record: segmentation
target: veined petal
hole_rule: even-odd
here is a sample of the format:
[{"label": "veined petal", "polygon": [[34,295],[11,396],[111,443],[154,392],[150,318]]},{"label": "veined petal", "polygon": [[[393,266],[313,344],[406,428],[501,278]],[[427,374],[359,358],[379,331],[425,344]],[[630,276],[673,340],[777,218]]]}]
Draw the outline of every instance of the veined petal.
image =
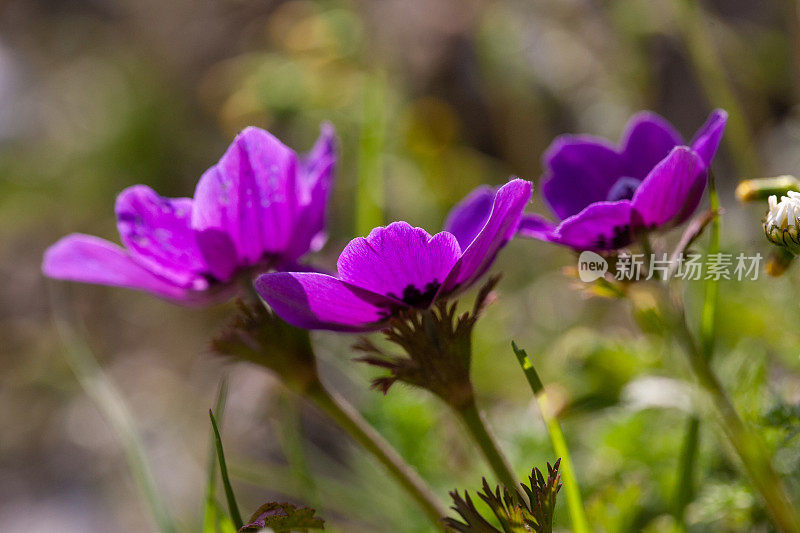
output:
[{"label": "veined petal", "polygon": [[269,133],[258,128],[249,127],[240,133],[217,164],[204,173],[199,182],[194,195],[195,206],[192,219],[192,226],[198,233],[215,235],[212,239],[199,238],[201,247],[206,248],[208,240],[223,241],[221,235],[227,235],[236,252],[238,265],[249,265],[257,263],[267,254],[280,254],[287,248],[291,239],[297,213],[297,191],[296,187],[297,157],[294,152]]},{"label": "veined petal", "polygon": [[301,161],[298,179],[298,213],[293,236],[283,259],[293,261],[311,251],[318,251],[326,241],[325,222],[327,207],[336,164],[335,143],[335,130],[331,124],[323,123],[320,135],[311,151]]},{"label": "veined petal", "polygon": [[398,303],[386,297],[361,289],[329,275],[316,273],[288,273],[278,272],[261,275],[255,282],[256,290],[278,316],[293,326],[306,329],[320,329],[336,331],[366,331],[379,329]]},{"label": "veined petal", "polygon": [[336,158],[336,133],[332,124],[328,122],[324,122],[320,128],[320,134],[313,147],[300,161],[300,178],[298,181],[301,188],[311,188],[323,174],[324,170],[329,164],[331,160]]},{"label": "veined petal", "polygon": [[624,157],[616,151],[615,147],[603,139],[587,136],[560,136],[552,143],[544,154],[544,165],[547,170],[542,187],[542,192],[550,207],[561,220],[577,213],[592,203],[606,200],[609,191],[619,178],[625,176],[627,168]]},{"label": "veined petal", "polygon": [[652,170],[633,196],[632,205],[636,214],[636,224],[648,229],[681,223],[693,213],[700,201],[706,183],[707,167],[696,153],[685,145],[676,148]]},{"label": "veined petal", "polygon": [[457,240],[451,233],[442,232],[432,236],[422,229],[413,227],[405,222],[396,222],[387,226],[373,229],[367,238],[355,238],[345,247],[337,262],[339,277],[344,281],[375,293],[389,296],[413,306],[428,307],[438,289],[460,257],[461,253]]},{"label": "veined petal", "polygon": [[139,263],[146,265],[148,270],[181,286],[202,290],[209,285],[204,275],[209,270],[196,242],[194,231],[189,227],[192,209],[192,200],[188,198],[165,198],[160,196],[147,186],[137,185],[126,189],[118,195],[115,208],[117,219],[117,225],[123,244]]},{"label": "veined petal", "polygon": [[563,221],[558,227],[551,240],[570,247],[576,250],[612,250],[628,245],[632,240],[631,218],[632,214],[631,200],[621,200],[614,202],[599,202],[591,205],[578,214]]},{"label": "veined petal", "polygon": [[491,213],[496,193],[496,189],[484,185],[473,190],[449,212],[444,224],[444,230],[455,236],[462,250],[467,248],[485,225]]},{"label": "veined petal", "polygon": [[133,259],[124,249],[108,241],[94,236],[79,234],[72,234],[63,238],[49,248],[45,253],[42,268],[44,274],[51,278],[143,290],[167,299],[188,301],[192,299],[190,291],[174,284],[158,276]]},{"label": "veined petal", "polygon": [[461,256],[438,293],[442,295],[446,295],[466,288],[476,281],[491,265],[500,249],[513,237],[517,230],[524,210],[532,195],[532,183],[521,179],[513,179],[499,189],[495,196],[491,213],[485,225]]},{"label": "veined petal", "polygon": [[645,111],[638,113],[629,121],[622,143],[622,153],[626,160],[628,169],[627,176],[640,180],[644,179],[656,164],[666,157],[675,146],[683,144],[683,139],[671,124],[664,118],[654,113]]},{"label": "veined petal", "polygon": [[728,113],[721,109],[717,109],[712,112],[704,125],[697,132],[690,145],[703,161],[706,167],[709,167],[718,148],[725,129],[728,117]]}]

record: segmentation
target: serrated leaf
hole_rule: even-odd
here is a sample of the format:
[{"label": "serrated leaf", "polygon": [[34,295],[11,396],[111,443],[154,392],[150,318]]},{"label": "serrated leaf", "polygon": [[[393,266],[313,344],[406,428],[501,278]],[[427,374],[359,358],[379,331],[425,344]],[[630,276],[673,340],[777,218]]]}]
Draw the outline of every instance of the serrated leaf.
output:
[{"label": "serrated leaf", "polygon": [[528,485],[522,484],[522,488],[527,496],[528,501],[524,501],[516,491],[512,493],[508,488],[498,486],[493,490],[483,478],[483,486],[478,495],[489,507],[503,529],[498,529],[479,513],[466,490],[463,497],[456,490],[450,493],[454,503],[453,509],[461,516],[462,521],[452,518],[447,518],[443,521],[447,526],[460,533],[552,533],[552,524],[557,494],[561,487],[559,471],[560,459],[553,465],[547,464],[548,474],[546,479],[536,467],[532,470]]},{"label": "serrated leaf", "polygon": [[215,439],[216,450],[219,464],[220,472],[231,517],[236,527],[240,527],[243,523],[229,478],[224,453],[221,437],[213,412],[209,409],[209,414]]},{"label": "serrated leaf", "polygon": [[268,502],[259,507],[244,526],[240,529],[240,533],[259,531],[268,527],[277,533],[286,533],[292,531],[306,531],[310,529],[324,529],[324,520],[315,516],[315,510],[307,507],[298,507],[289,503]]}]

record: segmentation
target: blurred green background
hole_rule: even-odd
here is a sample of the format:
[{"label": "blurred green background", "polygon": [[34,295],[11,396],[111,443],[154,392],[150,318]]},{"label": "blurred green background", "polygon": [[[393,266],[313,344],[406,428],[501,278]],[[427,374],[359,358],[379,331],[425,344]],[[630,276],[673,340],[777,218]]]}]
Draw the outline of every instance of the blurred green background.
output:
[{"label": "blurred green background", "polygon": [[[208,417],[221,375],[230,375],[230,395],[222,432],[243,514],[272,499],[315,506],[327,520],[329,531],[428,531],[425,520],[382,470],[311,406],[287,394],[272,377],[257,367],[222,360],[210,353],[209,336],[224,325],[234,306],[187,310],[132,291],[47,282],[38,270],[44,249],[65,233],[80,231],[116,240],[113,197],[126,186],[144,182],[166,196],[190,196],[201,173],[217,160],[238,130],[250,124],[266,128],[301,152],[312,146],[320,121],[331,120],[340,135],[340,161],[331,212],[330,241],[314,261],[331,268],[346,241],[382,222],[403,219],[436,232],[449,208],[477,184],[500,184],[513,174],[539,182],[541,154],[555,135],[583,131],[618,139],[627,117],[641,108],[661,112],[689,138],[714,107],[726,107],[733,117],[715,169],[725,211],[722,223],[724,252],[769,253],[759,225],[764,206],[736,206],[732,188],[743,177],[800,172],[800,57],[797,3],[792,0],[517,0],[246,1],[242,0],[9,0],[0,6],[0,275],[0,529],[11,532],[148,532],[156,529],[130,475],[118,438],[71,371],[52,317],[57,309],[93,350],[133,413],[167,507],[187,532],[200,529],[209,438]],[[502,254],[494,270],[504,272],[498,299],[478,325],[474,373],[479,402],[521,477],[555,458],[535,404],[509,347],[512,339],[528,350],[557,402],[591,520],[598,531],[668,531],[678,460],[692,395],[685,361],[671,344],[640,333],[623,302],[587,298],[562,268],[576,264],[572,253],[534,241],[514,241]],[[722,283],[717,368],[749,421],[766,434],[778,468],[796,496],[800,495],[800,362],[796,271],[781,278]],[[384,398],[367,387],[375,372],[352,362],[352,336],[315,334],[325,380],[354,403],[442,495],[455,488],[477,488],[488,470],[450,413],[429,395],[398,386]],[[697,496],[686,511],[693,531],[767,531],[766,515],[714,425],[702,426]],[[690,311],[696,314],[701,284],[687,284]],[[557,522],[562,530],[570,525],[562,495]],[[548,213],[537,194],[531,210]]]}]

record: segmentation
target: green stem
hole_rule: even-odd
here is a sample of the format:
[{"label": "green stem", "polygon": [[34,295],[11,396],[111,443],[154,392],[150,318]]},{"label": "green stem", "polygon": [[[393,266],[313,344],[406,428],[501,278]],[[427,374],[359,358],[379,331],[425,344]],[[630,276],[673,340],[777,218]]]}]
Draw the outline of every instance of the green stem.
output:
[{"label": "green stem", "polygon": [[564,488],[572,525],[573,533],[587,533],[591,531],[586,515],[577,479],[567,444],[559,423],[547,399],[543,384],[530,358],[525,351],[520,349],[512,341],[512,347],[520,365],[523,370],[539,406],[541,415],[548,429],[548,433],[556,456],[561,458],[561,472],[564,482]]},{"label": "green stem", "polygon": [[685,509],[694,498],[695,486],[695,475],[694,477],[696,459],[698,454],[700,421],[697,416],[691,416],[687,421],[685,433],[679,461],[678,479],[675,489],[675,510],[676,530],[681,531],[687,531],[685,520]]},{"label": "green stem", "polygon": [[301,415],[298,397],[288,392],[279,398],[280,404],[280,411],[283,415],[282,447],[288,461],[290,470],[304,489],[304,494],[309,505],[318,509],[321,507],[314,478],[309,467],[305,451]]},{"label": "green stem", "polygon": [[744,110],[731,87],[715,53],[713,44],[710,39],[708,29],[704,23],[702,9],[696,0],[675,0],[675,4],[677,22],[682,32],[692,62],[697,73],[698,79],[712,105],[727,109],[730,113],[725,136],[732,157],[739,171],[746,176],[757,176],[760,168],[752,139],[745,118]]},{"label": "green stem", "polygon": [[[217,458],[215,434],[212,427],[207,471],[206,496],[203,525],[204,524],[203,532],[217,532],[217,525],[216,484],[216,472]],[[215,417],[221,424],[227,398],[228,385],[227,376],[223,376],[220,382],[217,398],[213,411]]]},{"label": "green stem", "polygon": [[130,470],[159,530],[163,533],[175,533],[177,528],[165,505],[164,500],[153,477],[142,440],[127,404],[117,387],[101,368],[90,349],[63,316],[66,312],[53,296],[52,305],[55,312],[54,323],[65,347],[64,356],[84,391],[93,401],[113,429],[122,446]]},{"label": "green stem", "polygon": [[[679,475],[675,491],[675,515],[676,521],[685,531],[685,510],[687,506],[694,498],[695,486],[694,471],[699,447],[700,419],[693,415],[688,421],[680,458]],[[710,361],[713,355],[714,345],[716,334],[716,310],[718,298],[719,286],[718,280],[712,278],[705,281],[705,288],[704,300],[701,317],[700,338],[702,354],[706,361]],[[708,253],[713,254],[719,253],[720,247],[720,226],[719,215],[716,214],[710,224],[710,239]],[[718,213],[720,207],[718,194],[713,173],[709,172],[709,200],[711,212]]]},{"label": "green stem", "polygon": [[223,482],[223,486],[232,520],[237,530],[242,528],[243,523],[234,492],[231,485],[228,473],[220,432],[212,410],[209,410],[209,415],[215,439],[215,443],[220,470],[221,478]]},{"label": "green stem", "polygon": [[377,459],[388,471],[395,480],[413,497],[433,523],[441,531],[446,531],[442,521],[447,512],[433,492],[419,476],[399,455],[383,437],[365,420],[355,408],[339,395],[324,388],[320,383],[306,391],[306,395],[311,399],[352,437]]},{"label": "green stem", "polygon": [[500,482],[510,490],[515,490],[519,493],[519,484],[510,465],[491,436],[473,398],[472,399],[456,410],[456,411],[481,451]]},{"label": "green stem", "polygon": [[678,339],[683,345],[689,358],[692,369],[699,383],[710,396],[715,407],[723,430],[736,452],[753,484],[764,500],[767,509],[774,523],[780,531],[787,533],[800,533],[800,525],[797,514],[782,480],[773,469],[769,456],[763,452],[765,446],[755,434],[751,432],[740,417],[733,404],[712,369],[707,358],[700,347],[698,347],[681,313],[681,318],[676,320],[676,331]]},{"label": "green stem", "polygon": [[356,193],[356,234],[365,235],[374,227],[381,225],[384,219],[384,198],[383,157],[386,141],[386,98],[387,88],[386,75],[382,72],[378,72],[366,79],[363,89],[363,107],[361,121],[361,128],[358,149],[358,167]]}]

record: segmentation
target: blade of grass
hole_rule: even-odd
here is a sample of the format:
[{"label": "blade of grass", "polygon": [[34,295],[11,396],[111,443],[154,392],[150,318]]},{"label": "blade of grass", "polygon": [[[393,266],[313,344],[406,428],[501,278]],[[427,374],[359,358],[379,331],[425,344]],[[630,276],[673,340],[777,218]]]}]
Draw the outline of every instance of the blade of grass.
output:
[{"label": "blade of grass", "polygon": [[[211,436],[211,445],[209,449],[209,453],[207,475],[206,496],[204,514],[204,524],[203,533],[217,533],[218,529],[218,506],[216,500],[216,466],[217,460],[216,455],[215,436],[212,429]],[[223,377],[220,382],[218,393],[214,409],[215,416],[221,424],[227,397],[228,383],[227,377]]]},{"label": "blade of grass", "polygon": [[243,526],[243,522],[239,510],[230,482],[228,475],[220,433],[212,410],[208,410],[214,434],[217,456],[220,468],[220,472],[231,517],[237,530]]},{"label": "blade of grass", "polygon": [[383,224],[384,218],[383,154],[386,140],[386,82],[385,75],[380,72],[367,78],[363,91],[363,106],[360,136],[358,148],[358,172],[356,188],[356,229],[358,235],[366,235],[373,228]]},{"label": "blade of grass", "polygon": [[[694,476],[696,459],[698,454],[700,433],[700,419],[694,415],[688,420],[679,463],[679,475],[675,491],[675,517],[678,531],[686,531],[685,516],[685,510],[689,503],[693,500],[695,491],[695,481]],[[703,357],[708,361],[712,359],[716,332],[716,311],[719,288],[718,280],[706,278],[704,286],[704,300],[701,314],[700,335],[700,345]],[[719,198],[713,173],[709,171],[709,195],[710,211],[717,214],[710,222],[710,236],[708,254],[717,254],[720,250],[720,243]]]},{"label": "blade of grass", "polygon": [[533,392],[546,425],[555,454],[561,458],[561,474],[563,478],[568,508],[574,533],[587,533],[591,531],[586,515],[577,479],[567,444],[559,423],[547,400],[543,384],[528,354],[512,341],[512,348]]},{"label": "blade of grass", "polygon": [[288,461],[291,471],[303,488],[304,497],[309,506],[320,509],[315,482],[309,466],[305,450],[305,443],[303,433],[301,413],[298,398],[288,393],[284,393],[279,397],[280,405],[279,411],[282,415],[282,424],[281,441],[283,451]]},{"label": "blade of grass", "polygon": [[157,487],[153,476],[142,440],[127,404],[117,387],[101,368],[89,346],[67,318],[68,313],[64,306],[64,298],[56,297],[54,285],[50,284],[50,297],[54,323],[65,349],[63,355],[82,388],[98,408],[112,428],[122,446],[127,463],[139,490],[159,530],[163,533],[177,533],[177,528],[165,505],[164,500]]},{"label": "blade of grass", "polygon": [[730,150],[730,154],[741,174],[748,176],[758,176],[760,167],[751,134],[746,121],[744,110],[733,90],[715,52],[708,28],[705,23],[703,9],[696,0],[674,0],[676,21],[680,29],[699,81],[712,105],[726,109],[729,113],[725,139]]}]

